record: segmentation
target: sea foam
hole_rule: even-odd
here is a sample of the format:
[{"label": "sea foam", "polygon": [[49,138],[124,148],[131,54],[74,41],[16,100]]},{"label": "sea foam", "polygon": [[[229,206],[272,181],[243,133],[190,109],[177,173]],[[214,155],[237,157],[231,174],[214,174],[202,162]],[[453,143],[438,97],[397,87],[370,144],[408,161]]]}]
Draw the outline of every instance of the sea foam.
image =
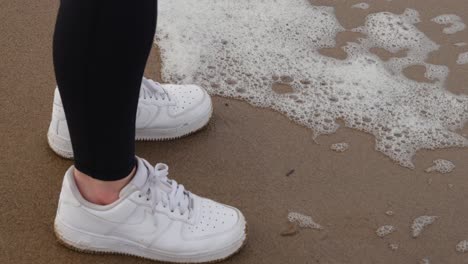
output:
[{"label": "sea foam", "polygon": [[344,152],[348,150],[349,148],[349,144],[347,143],[341,142],[343,143],[336,143],[331,145],[330,148],[332,150],[338,152]]},{"label": "sea foam", "polygon": [[296,212],[290,212],[288,215],[288,221],[292,223],[296,223],[302,228],[316,229],[320,230],[324,228],[319,224],[314,221],[310,216],[304,215],[300,213]]},{"label": "sea foam", "polygon": [[352,8],[365,9],[367,9],[371,6],[368,3],[362,2],[357,4],[352,5]]},{"label": "sea foam", "polygon": [[376,230],[376,232],[377,236],[382,238],[396,231],[396,228],[394,226],[390,225],[385,225],[380,227]]},{"label": "sea foam", "polygon": [[457,61],[457,64],[468,64],[468,52],[464,52],[464,53],[459,54]]},{"label": "sea foam", "polygon": [[436,216],[420,216],[415,219],[414,220],[411,226],[413,239],[414,238],[417,238],[427,226],[433,224],[438,217]]},{"label": "sea foam", "polygon": [[[468,146],[468,140],[455,131],[463,127],[468,118],[468,96],[452,94],[444,88],[444,83],[449,71],[446,66],[430,64],[426,62],[429,53],[440,47],[413,25],[420,21],[417,10],[408,9],[402,14],[383,12],[368,15],[364,25],[352,30],[367,35],[356,42],[348,43],[344,48],[348,56],[344,61],[320,54],[320,49],[335,46],[335,36],[346,29],[338,22],[333,7],[315,6],[304,0],[261,0],[257,1],[241,0],[200,0],[196,1],[180,0],[161,0],[159,4],[160,14],[158,22],[157,42],[161,51],[163,80],[179,83],[195,83],[208,89],[211,94],[243,99],[258,107],[267,107],[279,111],[298,123],[312,129],[315,136],[334,133],[339,127],[337,120],[344,121],[345,126],[374,135],[377,149],[403,166],[413,168],[412,158],[417,150]],[[426,76],[432,83],[419,83],[404,76],[402,70],[413,65],[423,65],[426,69]],[[406,50],[406,56],[383,61],[369,50],[376,47],[383,48],[391,52]],[[275,84],[289,85],[291,92],[279,93],[272,89]]]},{"label": "sea foam", "polygon": [[455,168],[455,165],[450,161],[442,159],[437,159],[433,161],[433,163],[434,165],[426,169],[425,171],[429,173],[432,172],[438,172],[444,174],[452,172]]},{"label": "sea foam", "polygon": [[444,34],[453,34],[463,30],[467,27],[466,26],[463,21],[459,16],[452,14],[444,14],[436,17],[431,20],[437,24],[446,25],[448,26],[443,29]]}]

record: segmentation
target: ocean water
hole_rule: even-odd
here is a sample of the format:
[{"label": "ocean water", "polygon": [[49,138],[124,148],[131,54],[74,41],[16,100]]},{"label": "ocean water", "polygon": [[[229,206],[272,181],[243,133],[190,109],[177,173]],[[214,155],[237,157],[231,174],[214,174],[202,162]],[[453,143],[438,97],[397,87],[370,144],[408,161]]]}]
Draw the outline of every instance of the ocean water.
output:
[{"label": "ocean water", "polygon": [[[450,93],[443,84],[450,70],[445,65],[436,65],[426,62],[429,53],[441,48],[414,25],[421,21],[417,10],[407,9],[401,14],[386,12],[369,14],[364,24],[356,28],[345,29],[338,21],[333,7],[312,5],[308,0],[200,0],[196,1],[180,0],[160,0],[159,6],[158,28],[156,38],[161,51],[163,80],[178,83],[194,83],[205,87],[211,94],[242,99],[255,106],[274,109],[313,131],[313,136],[335,133],[340,126],[337,120],[342,120],[347,127],[372,134],[375,138],[375,148],[401,165],[410,168],[414,168],[412,159],[418,150],[468,146],[468,139],[457,132],[468,121],[468,96]],[[350,42],[343,48],[348,56],[342,60],[320,54],[320,49],[335,46],[335,36],[342,31],[360,32],[365,36],[354,42]],[[444,32],[450,34],[465,29],[461,18],[448,14],[433,18],[433,22],[445,25]],[[405,77],[402,70],[413,65],[423,65],[426,69],[425,75],[431,82],[420,83]],[[405,50],[405,56],[383,61],[371,52],[371,48],[381,48],[393,53]],[[292,91],[279,93],[274,88],[276,84],[289,85]]]}]

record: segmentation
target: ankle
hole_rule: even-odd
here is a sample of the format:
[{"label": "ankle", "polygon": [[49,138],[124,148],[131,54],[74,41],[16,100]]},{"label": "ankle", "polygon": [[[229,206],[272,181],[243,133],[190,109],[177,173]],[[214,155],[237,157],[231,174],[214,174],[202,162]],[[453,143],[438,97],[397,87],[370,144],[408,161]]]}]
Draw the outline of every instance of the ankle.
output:
[{"label": "ankle", "polygon": [[134,168],[128,176],[122,179],[115,181],[102,181],[94,178],[82,172],[75,168],[74,173],[74,178],[78,189],[83,197],[88,201],[94,204],[101,205],[107,205],[112,203],[118,200],[120,192],[132,179],[135,173],[136,169]]}]

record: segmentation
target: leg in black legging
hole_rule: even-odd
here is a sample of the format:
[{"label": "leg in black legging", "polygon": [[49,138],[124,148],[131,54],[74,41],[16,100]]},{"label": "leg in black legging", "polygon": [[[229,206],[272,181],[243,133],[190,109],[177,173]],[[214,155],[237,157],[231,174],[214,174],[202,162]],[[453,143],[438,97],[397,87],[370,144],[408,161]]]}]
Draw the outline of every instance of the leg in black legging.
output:
[{"label": "leg in black legging", "polygon": [[107,181],[122,179],[130,173],[135,165],[135,121],[140,85],[146,63],[152,44],[156,26],[157,0],[152,0],[61,0],[54,37],[54,63],[57,82],[64,107],[75,157],[75,165],[78,170],[97,179]]}]

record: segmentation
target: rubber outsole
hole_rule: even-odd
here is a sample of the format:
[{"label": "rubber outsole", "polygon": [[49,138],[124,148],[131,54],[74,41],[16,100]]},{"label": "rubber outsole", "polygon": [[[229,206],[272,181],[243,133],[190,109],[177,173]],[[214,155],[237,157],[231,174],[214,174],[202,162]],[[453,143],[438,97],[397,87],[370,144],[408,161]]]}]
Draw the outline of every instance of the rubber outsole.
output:
[{"label": "rubber outsole", "polygon": [[153,259],[145,257],[126,253],[114,252],[111,251],[107,252],[87,250],[81,249],[67,243],[59,234],[54,225],[54,233],[56,237],[58,243],[67,248],[77,252],[89,254],[100,255],[115,255],[128,256],[155,261],[162,263],[177,263],[181,264],[204,263],[218,263],[230,258],[238,253],[244,248],[247,243],[248,237],[248,226],[246,222],[244,231],[245,237],[243,242],[237,250],[231,254],[225,257],[218,259],[209,261],[201,262],[174,262],[158,260]]},{"label": "rubber outsole", "polygon": [[[161,141],[159,142],[174,140],[189,136],[198,132],[204,128],[208,125],[211,119],[213,112],[213,107],[211,107],[210,110],[208,117],[205,122],[204,122],[198,127],[193,130],[188,132],[184,134],[173,137],[140,137],[136,136],[135,140],[138,141],[148,142],[151,141]],[[73,153],[59,149],[59,148],[54,146],[52,137],[48,134],[48,144],[51,149],[59,156],[66,159],[73,159]]]}]

